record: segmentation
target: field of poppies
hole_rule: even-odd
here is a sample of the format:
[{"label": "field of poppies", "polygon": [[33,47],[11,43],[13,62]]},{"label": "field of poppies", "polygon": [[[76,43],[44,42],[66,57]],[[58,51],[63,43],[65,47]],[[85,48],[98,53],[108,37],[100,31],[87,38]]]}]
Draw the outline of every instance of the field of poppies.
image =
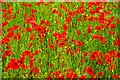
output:
[{"label": "field of poppies", "polygon": [[76,80],[77,79],[92,78],[96,79],[99,78],[120,78],[120,48],[119,50],[120,44],[120,2],[3,2],[1,12],[2,10],[2,27],[0,31],[1,40],[2,44],[2,49],[0,49],[2,53],[2,78],[42,78],[46,79],[51,80],[56,78],[60,80],[69,79],[71,78]]}]

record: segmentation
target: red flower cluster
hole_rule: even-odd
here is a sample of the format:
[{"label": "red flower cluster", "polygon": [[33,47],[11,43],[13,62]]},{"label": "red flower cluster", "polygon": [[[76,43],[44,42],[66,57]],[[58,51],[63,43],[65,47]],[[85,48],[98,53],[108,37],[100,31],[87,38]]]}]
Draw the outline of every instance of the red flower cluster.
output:
[{"label": "red flower cluster", "polygon": [[[38,49],[37,51],[36,49],[34,53],[30,52],[32,51],[27,50],[25,51],[21,54],[20,60],[15,59],[17,58],[12,58],[11,60],[5,68],[5,72],[7,72],[9,68],[13,69],[14,70],[18,70],[16,69],[22,68],[24,71],[24,69],[28,69],[29,66],[30,68],[33,73],[34,73],[34,77],[35,76],[40,73],[40,70],[36,67],[34,65],[35,58],[33,58],[35,55],[39,53]],[[30,59],[29,63],[30,61],[30,65],[28,66],[25,66],[24,61],[25,61],[25,57],[28,56]],[[8,55],[12,52],[8,50],[5,52],[8,52],[3,55],[4,56],[6,57],[6,55]]]},{"label": "red flower cluster", "polygon": [[95,34],[91,37],[96,40],[100,40],[103,44],[106,44],[106,38],[103,36],[96,34]]},{"label": "red flower cluster", "polygon": [[73,69],[69,69],[67,72],[66,77],[67,78],[69,79],[72,78],[73,80],[77,78],[77,74],[75,73]]},{"label": "red flower cluster", "polygon": [[58,47],[64,47],[66,44],[67,37],[66,39],[67,34],[66,31],[63,31],[62,34],[61,34],[57,32],[53,33],[53,36],[58,39],[56,39],[56,45],[57,43]]},{"label": "red flower cluster", "polygon": [[15,59],[17,58],[12,58],[8,64],[9,65],[5,67],[5,72],[8,71],[9,67],[10,68],[14,70],[18,69],[19,67],[20,69],[20,64],[19,60]]},{"label": "red flower cluster", "polygon": [[116,40],[114,42],[114,46],[120,46],[120,39]]},{"label": "red flower cluster", "polygon": [[5,58],[6,60],[6,57],[11,55],[13,53],[11,49],[7,49],[3,54],[2,56],[4,60]]},{"label": "red flower cluster", "polygon": [[[45,11],[45,14],[55,15],[55,20],[51,19],[50,20],[45,18],[39,18],[37,14],[39,13],[37,12],[41,12],[41,10],[37,10],[33,8],[34,5],[30,3],[25,3],[23,2],[20,4],[21,6],[19,10],[14,10],[16,11],[15,15],[13,12],[12,3],[5,3],[6,8],[2,9],[2,13],[3,12],[2,16],[4,19],[2,23],[3,30],[7,31],[1,40],[3,45],[5,45],[6,48],[2,56],[3,60],[7,60],[8,56],[12,56],[14,49],[12,50],[11,46],[9,46],[9,42],[13,40],[22,41],[21,39],[22,39],[25,30],[29,35],[29,39],[27,40],[30,40],[27,45],[28,49],[24,51],[19,55],[20,57],[19,59],[13,58],[11,58],[4,70],[6,72],[10,69],[14,70],[18,70],[20,68],[23,70],[28,70],[31,76],[33,72],[35,78],[39,73],[40,75],[40,69],[35,66],[35,64],[36,60],[43,61],[41,60],[43,59],[36,59],[36,54],[37,55],[41,52],[37,49],[31,49],[35,46],[34,44],[38,43],[38,45],[45,43],[46,48],[49,50],[48,48],[50,48],[50,50],[57,51],[56,49],[59,48],[63,49],[67,53],[73,57],[71,58],[76,58],[80,64],[84,65],[86,65],[81,68],[84,68],[84,73],[80,76],[80,80],[85,78],[88,76],[93,77],[91,78],[96,78],[96,75],[101,78],[103,75],[104,71],[103,71],[99,69],[98,72],[95,72],[97,68],[95,70],[91,63],[88,67],[87,61],[90,62],[94,62],[92,63],[97,64],[97,67],[101,68],[101,66],[103,66],[108,67],[111,72],[112,72],[117,68],[115,62],[117,58],[120,58],[120,52],[115,51],[120,45],[120,40],[119,38],[114,40],[113,43],[115,48],[114,50],[104,51],[105,53],[100,52],[104,50],[105,49],[101,49],[101,51],[97,50],[93,50],[89,55],[89,52],[80,51],[85,49],[83,48],[87,48],[85,50],[88,48],[90,43],[86,44],[84,39],[91,34],[92,34],[92,39],[94,40],[98,40],[106,46],[107,46],[107,42],[108,40],[106,36],[100,34],[106,30],[109,36],[119,37],[120,32],[118,34],[116,30],[115,32],[117,26],[115,26],[119,23],[119,19],[114,16],[109,15],[114,11],[109,9],[107,10],[105,10],[106,6],[108,6],[108,9],[112,5],[113,5],[112,9],[116,9],[116,5],[115,4],[108,4],[100,2],[95,3],[93,2],[84,3],[84,2],[80,3],[80,6],[73,4],[75,3],[70,3],[66,2],[65,4],[60,3],[59,8],[54,8],[50,7],[52,3],[52,0],[50,3],[46,3],[45,4],[43,0],[39,0],[42,2],[35,2],[36,7],[40,7],[42,6],[49,7],[47,8],[51,10],[49,11]],[[58,80],[64,80],[64,78],[73,79],[73,80],[77,78],[78,78],[79,75],[75,73],[75,71],[71,68],[70,68],[63,74],[60,70],[54,71],[56,72],[50,71],[50,72],[46,79],[52,80],[53,77],[58,78]],[[24,26],[14,25],[8,28],[6,28],[10,22],[21,14],[22,12],[23,18],[23,23],[28,26]],[[81,26],[79,29],[79,23],[84,26],[84,22],[87,26],[83,29],[86,29],[87,33],[87,35],[82,33]],[[55,66],[53,66],[52,62],[49,62],[48,67],[54,69]],[[120,78],[119,74],[113,73],[115,74],[111,77],[114,78]],[[61,67],[66,67],[66,63],[70,61],[64,61],[65,63],[59,64],[63,66]],[[25,64],[26,57],[28,57],[29,61],[29,65]],[[59,19],[63,20],[63,23],[59,25]],[[84,40],[77,39],[83,35],[85,35],[85,37],[80,38]],[[25,11],[26,9],[30,10],[29,14]],[[59,57],[64,57],[64,55],[59,54],[58,58]],[[78,7],[73,10],[72,10],[71,7]],[[60,29],[62,29],[61,32],[59,32],[59,28]],[[73,61],[72,63],[77,60],[72,59]],[[76,54],[81,56],[76,57]],[[69,7],[65,6],[69,4]],[[62,12],[66,12],[63,15]],[[85,15],[87,11],[88,15]],[[51,17],[47,15],[47,18]],[[51,21],[55,21],[52,24]],[[53,31],[51,30],[58,30],[58,31]],[[53,36],[49,36],[47,35],[52,35]],[[85,6],[87,10],[85,10]],[[23,10],[23,12],[19,11]],[[57,28],[55,27],[57,24]],[[72,43],[72,47],[71,49],[71,45]],[[120,5],[117,6],[120,7]],[[75,35],[73,34],[76,33]],[[39,40],[38,42],[36,41]],[[58,61],[60,60],[59,58]],[[67,67],[68,69],[68,64]]]}]

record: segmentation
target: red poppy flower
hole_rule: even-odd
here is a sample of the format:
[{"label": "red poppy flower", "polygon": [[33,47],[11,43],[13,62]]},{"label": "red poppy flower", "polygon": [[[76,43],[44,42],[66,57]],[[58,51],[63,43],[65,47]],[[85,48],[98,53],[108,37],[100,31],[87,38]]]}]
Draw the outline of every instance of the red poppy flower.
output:
[{"label": "red poppy flower", "polygon": [[21,56],[19,61],[21,62],[19,63],[24,63],[25,59],[25,56]]},{"label": "red poppy flower", "polygon": [[120,52],[117,53],[118,58],[120,58]]},{"label": "red poppy flower", "polygon": [[98,76],[102,76],[102,72],[98,72]]},{"label": "red poppy flower", "polygon": [[44,4],[44,0],[40,0],[40,2],[36,2],[36,6],[39,6],[40,4]]},{"label": "red poppy flower", "polygon": [[98,56],[102,56],[102,54],[103,54],[100,50]]},{"label": "red poppy flower", "polygon": [[95,13],[99,13],[100,9],[100,7],[98,7],[95,9]]},{"label": "red poppy flower", "polygon": [[52,71],[51,70],[49,74],[51,75],[54,75],[54,72]]},{"label": "red poppy flower", "polygon": [[27,4],[28,7],[32,7],[32,4],[30,3]]},{"label": "red poppy flower", "polygon": [[119,22],[119,19],[116,19],[116,24],[120,23]]},{"label": "red poppy flower", "polygon": [[83,42],[76,40],[73,42],[77,45],[76,46],[82,47],[80,46],[83,46]]},{"label": "red poppy flower", "polygon": [[55,72],[55,76],[58,77],[59,77],[59,76],[61,73],[59,70]]},{"label": "red poppy flower", "polygon": [[90,10],[90,14],[95,14],[95,11],[94,10]]},{"label": "red poppy flower", "polygon": [[53,79],[49,76],[46,76],[46,80],[51,80]]},{"label": "red poppy flower", "polygon": [[120,53],[118,52],[119,53],[116,52],[113,56],[113,58],[120,58]]},{"label": "red poppy flower", "polygon": [[[65,20],[65,21],[68,25],[72,19],[72,18],[73,17],[68,15]],[[67,28],[66,26],[65,29]]]},{"label": "red poppy flower", "polygon": [[21,55],[22,57],[26,57],[24,56],[28,55],[32,54],[32,52],[28,50],[25,50]]},{"label": "red poppy flower", "polygon": [[41,26],[37,26],[39,27],[36,27],[36,30],[40,33],[44,33],[45,31],[45,27]]},{"label": "red poppy flower", "polygon": [[117,52],[115,50],[111,50],[107,52],[112,56],[114,56]]},{"label": "red poppy flower", "polygon": [[27,26],[26,31],[31,32],[32,32],[32,28],[28,27]]},{"label": "red poppy flower", "polygon": [[104,61],[105,64],[112,64],[114,60],[112,59],[106,58]]},{"label": "red poppy flower", "polygon": [[108,21],[112,22],[114,20],[114,16],[113,16],[109,18]]},{"label": "red poppy flower", "polygon": [[115,33],[116,32],[110,30],[108,31],[110,35],[114,35]]},{"label": "red poppy flower", "polygon": [[111,71],[113,71],[115,68],[115,66],[116,65],[112,64],[109,69]]},{"label": "red poppy flower", "polygon": [[11,19],[12,16],[10,15],[11,16],[7,16],[6,19],[7,21]]},{"label": "red poppy flower", "polygon": [[61,35],[64,39],[67,35],[68,35],[66,31],[63,31]]},{"label": "red poppy flower", "polygon": [[65,24],[63,24],[63,29],[66,31],[68,28],[69,27]]},{"label": "red poppy flower", "polygon": [[60,75],[58,78],[58,80],[64,80],[64,75]]},{"label": "red poppy flower", "polygon": [[77,74],[75,74],[73,69],[69,69],[66,75],[66,78],[72,78],[72,80],[75,80],[73,79],[77,78]]},{"label": "red poppy flower", "polygon": [[8,13],[11,17],[12,14],[12,10],[14,9],[8,8]]},{"label": "red poppy flower", "polygon": [[100,26],[96,26],[95,29],[99,31],[101,30],[101,27]]},{"label": "red poppy flower", "polygon": [[8,21],[4,21],[2,24],[2,27],[6,26],[8,23]]},{"label": "red poppy flower", "polygon": [[109,25],[110,29],[112,29],[116,27],[115,24],[111,24]]},{"label": "red poppy flower", "polygon": [[112,78],[117,79],[119,79],[120,78],[118,74],[116,74],[112,76]]},{"label": "red poppy flower", "polygon": [[100,41],[105,44],[106,44],[106,38],[102,36],[99,36]]},{"label": "red poppy flower", "polygon": [[1,10],[3,11],[1,12],[6,12],[6,8],[5,8]]},{"label": "red poppy flower", "polygon": [[[103,17],[99,18],[99,24],[104,25],[105,24],[105,19]],[[102,15],[103,16],[103,15]]]},{"label": "red poppy flower", "polygon": [[56,32],[52,34],[54,35],[53,36],[56,38],[57,38],[61,35],[57,32]]},{"label": "red poppy flower", "polygon": [[96,59],[96,55],[92,53],[91,52],[90,57],[91,60],[95,60]]},{"label": "red poppy flower", "polygon": [[94,21],[95,20],[93,16],[91,16],[87,19],[90,21]]},{"label": "red poppy flower", "polygon": [[45,24],[45,20],[41,20],[40,23],[40,25]]},{"label": "red poppy flower", "polygon": [[82,74],[84,75],[80,76],[79,80],[84,80],[86,78],[86,74]]},{"label": "red poppy flower", "polygon": [[107,53],[102,57],[105,59],[110,59],[111,55],[108,53]]},{"label": "red poppy flower", "polygon": [[34,64],[35,58],[31,58],[29,62],[30,62],[30,66],[31,68]]},{"label": "red poppy flower", "polygon": [[34,67],[33,70],[34,76],[38,76],[36,75],[40,73],[40,70],[36,67]]},{"label": "red poppy flower", "polygon": [[80,51],[80,49],[79,48],[75,48],[74,53],[79,53]]},{"label": "red poppy flower", "polygon": [[55,9],[53,9],[52,12],[52,14],[57,13],[59,12]]},{"label": "red poppy flower", "polygon": [[[18,25],[14,26],[13,26],[7,29],[8,32],[16,30],[20,30],[21,29],[20,26],[16,26]],[[18,32],[17,34],[19,34]]]},{"label": "red poppy flower", "polygon": [[69,73],[73,74],[74,72],[74,71],[71,67],[69,70],[68,68],[68,73]]},{"label": "red poppy flower", "polygon": [[102,64],[102,60],[103,59],[99,58],[98,57],[97,64],[101,65]]},{"label": "red poppy flower", "polygon": [[13,69],[14,70],[18,69],[19,67],[20,69],[20,64],[19,60],[15,59],[17,58],[12,58],[8,64],[9,68]]},{"label": "red poppy flower", "polygon": [[84,21],[86,21],[87,16],[85,15],[83,15]]},{"label": "red poppy flower", "polygon": [[101,51],[96,50],[92,53],[97,57],[99,57],[99,52]]},{"label": "red poppy flower", "polygon": [[54,65],[51,63],[49,63],[49,67],[52,67]]},{"label": "red poppy flower", "polygon": [[91,37],[94,39],[99,39],[99,35],[97,34],[95,34]]},{"label": "red poppy flower", "polygon": [[89,25],[88,28],[88,32],[89,34],[92,30],[92,25]]},{"label": "red poppy flower", "polygon": [[19,32],[15,35],[14,35],[13,39],[16,40],[20,40],[20,37],[21,33]]},{"label": "red poppy flower", "polygon": [[74,73],[72,76],[72,80],[75,80],[77,78],[77,74]]},{"label": "red poppy flower", "polygon": [[81,31],[80,30],[76,30],[76,32],[79,36],[81,33]]},{"label": "red poppy flower", "polygon": [[27,3],[26,5],[23,1],[22,4],[22,6],[25,7],[27,6]]},{"label": "red poppy flower", "polygon": [[74,13],[76,14],[74,15],[77,15],[81,13],[82,13],[83,15],[84,11],[83,5],[81,6],[79,6]]},{"label": "red poppy flower", "polygon": [[67,53],[72,53],[72,50],[68,47],[66,50]]},{"label": "red poppy flower", "polygon": [[11,5],[7,3],[6,5],[9,9],[11,6]]},{"label": "red poppy flower", "polygon": [[7,17],[7,14],[5,13],[3,14],[2,15],[3,18]]},{"label": "red poppy flower", "polygon": [[49,45],[50,49],[53,49],[51,50],[55,49],[55,46],[51,44]]},{"label": "red poppy flower", "polygon": [[6,57],[11,55],[13,53],[12,50],[8,49],[6,50],[5,51],[3,55],[2,54],[3,58],[7,58]]},{"label": "red poppy flower", "polygon": [[31,12],[34,13],[38,12],[36,11],[38,10],[33,10],[32,8]]},{"label": "red poppy flower", "polygon": [[120,46],[120,39],[116,40],[114,42],[114,46]]},{"label": "red poppy flower", "polygon": [[10,41],[9,36],[8,38],[7,36],[2,39],[2,44],[8,44]]},{"label": "red poppy flower", "polygon": [[73,16],[73,12],[70,10],[67,11],[68,15]]},{"label": "red poppy flower", "polygon": [[12,31],[8,33],[7,36],[11,38],[12,37],[14,36],[14,32]]},{"label": "red poppy flower", "polygon": [[93,75],[94,74],[94,70],[90,67],[89,68],[88,66],[87,71],[89,75]]},{"label": "red poppy flower", "polygon": [[58,45],[58,47],[64,47],[66,44],[64,41],[63,42],[59,42]]},{"label": "red poppy flower", "polygon": [[42,51],[43,50],[38,50],[38,49],[34,51],[34,53],[35,55]]},{"label": "red poppy flower", "polygon": [[47,20],[45,20],[45,24],[46,26],[50,26],[50,22]]},{"label": "red poppy flower", "polygon": [[66,78],[72,78],[72,74],[68,73],[66,74]]}]

